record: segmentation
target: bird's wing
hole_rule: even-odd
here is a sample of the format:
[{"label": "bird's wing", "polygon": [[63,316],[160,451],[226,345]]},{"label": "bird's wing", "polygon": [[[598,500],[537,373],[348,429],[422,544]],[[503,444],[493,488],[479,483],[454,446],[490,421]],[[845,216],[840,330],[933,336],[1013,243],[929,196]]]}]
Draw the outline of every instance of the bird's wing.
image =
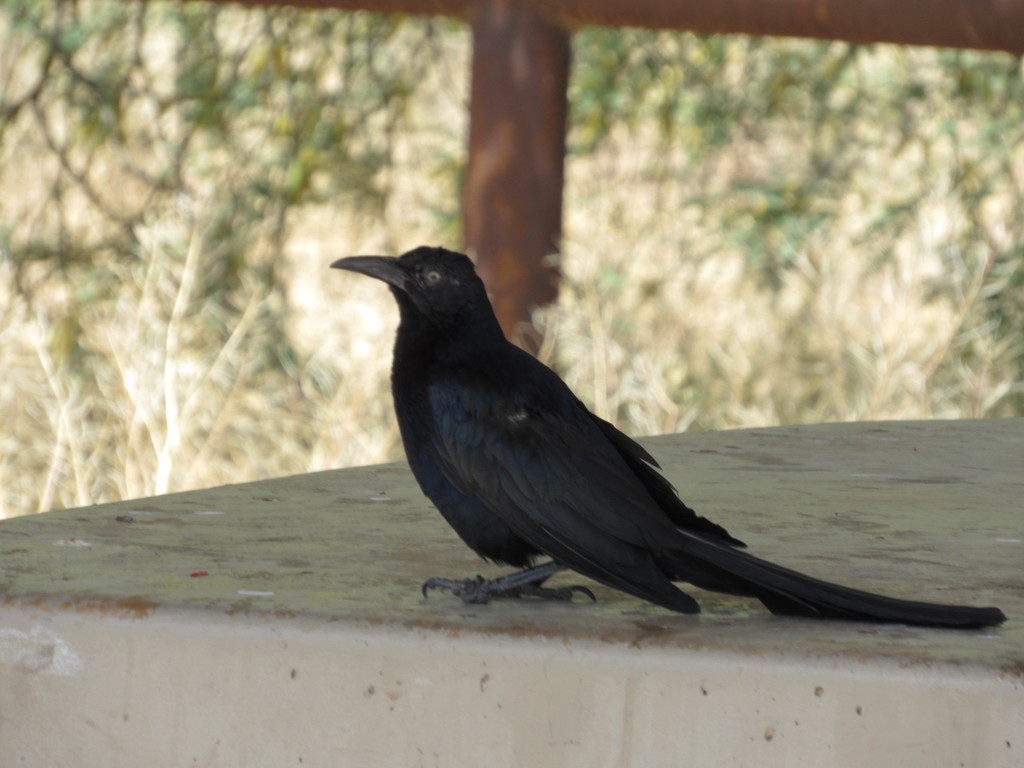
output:
[{"label": "bird's wing", "polygon": [[[620,431],[612,424],[588,412],[591,420],[595,422],[605,436],[615,447],[630,469],[638,478],[657,505],[678,528],[700,535],[711,537],[733,546],[745,547],[745,543],[734,537],[723,527],[699,515],[680,499],[674,487],[658,470],[660,465],[640,444]],[[580,403],[579,408],[586,408]]]},{"label": "bird's wing", "polygon": [[435,423],[433,450],[443,473],[460,492],[480,500],[524,539],[558,561],[597,580],[677,610],[696,612],[696,603],[677,589],[657,566],[650,552],[668,548],[679,534],[675,525],[658,507],[641,482],[584,409],[558,415],[530,407],[494,391],[484,391],[477,385],[466,385],[450,380],[428,389]]}]

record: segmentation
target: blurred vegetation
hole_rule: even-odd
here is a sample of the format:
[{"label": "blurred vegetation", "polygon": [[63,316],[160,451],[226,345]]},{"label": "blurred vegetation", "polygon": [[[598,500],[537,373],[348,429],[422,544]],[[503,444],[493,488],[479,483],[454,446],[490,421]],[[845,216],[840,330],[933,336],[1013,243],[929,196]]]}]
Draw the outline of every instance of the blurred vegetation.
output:
[{"label": "blurred vegetation", "polygon": [[[452,21],[359,13],[158,2],[1,0],[0,15],[0,412],[0,516],[401,456],[386,393],[389,296],[322,274],[331,257],[369,249],[400,250],[425,242],[460,243],[458,193],[466,122],[468,35]],[[786,40],[589,29],[574,35],[564,296],[539,316],[552,341],[545,354],[598,411],[634,433],[839,419],[1024,415],[1024,75],[1020,59],[1005,55]]]},{"label": "blurred vegetation", "polygon": [[[140,259],[140,228],[183,197],[205,200],[202,297],[229,304],[244,274],[272,292],[278,288],[275,270],[292,209],[327,200],[372,211],[380,208],[390,192],[385,170],[392,164],[395,133],[406,119],[409,97],[429,66],[438,24],[418,24],[394,17],[337,13],[305,13],[290,9],[247,11],[224,5],[124,2],[74,3],[5,0],[4,88],[0,137],[10,144],[30,133],[43,144],[35,181],[41,188],[37,215],[27,222],[5,214],[3,242],[20,290],[29,290],[24,265],[43,260],[54,270],[82,269],[88,296],[109,298],[112,285],[104,280],[103,265]],[[7,149],[6,180],[21,171]]]},{"label": "blurred vegetation", "polygon": [[[1019,57],[954,50],[902,51],[888,47],[762,38],[712,37],[604,29],[584,31],[576,37],[572,101],[575,153],[592,153],[619,127],[656,126],[656,140],[687,154],[686,172],[696,168],[708,179],[737,146],[769,146],[784,137],[801,144],[801,153],[787,152],[769,174],[751,167],[724,189],[712,189],[692,201],[711,213],[760,270],[762,280],[776,287],[807,238],[838,219],[837,201],[858,182],[867,155],[883,153],[889,162],[903,164],[905,172],[896,189],[861,189],[875,199],[875,220],[861,223],[865,236],[894,244],[906,228],[914,227],[918,211],[936,191],[958,199],[965,220],[939,246],[975,265],[993,257],[992,269],[1006,285],[986,292],[1003,331],[1020,315],[1024,261],[1021,148],[1024,143],[1024,69]],[[1002,237],[1010,247],[991,241],[993,222],[1016,226]],[[888,251],[876,248],[873,257],[884,261]]]},{"label": "blurred vegetation", "polygon": [[[273,409],[286,421],[315,423],[318,413],[300,385],[320,386],[322,375],[301,382],[301,361],[287,329],[283,251],[296,231],[295,214],[325,203],[379,217],[391,197],[396,134],[407,127],[410,97],[425,78],[447,24],[384,16],[197,4],[4,0],[0,49],[0,244],[5,283],[2,323],[8,343],[2,406],[8,416],[0,460],[6,513],[158,492],[193,484],[213,462],[206,481],[260,472],[258,455],[279,452]],[[275,472],[304,470],[314,438],[300,440],[269,461]],[[454,181],[442,198],[455,210]]]},{"label": "blurred vegetation", "polygon": [[[591,156],[612,143],[620,153],[627,144],[615,138],[641,136],[655,148],[638,176],[657,189],[651,203],[664,207],[668,191],[673,215],[695,213],[693,229],[703,235],[667,244],[692,258],[710,258],[731,251],[739,255],[756,291],[777,296],[795,280],[807,281],[808,271],[828,270],[838,248],[848,247],[840,258],[858,261],[868,270],[857,279],[897,268],[903,259],[931,265],[931,274],[916,287],[921,307],[946,306],[956,327],[918,364],[935,396],[918,415],[1024,415],[1024,102],[1024,61],[1009,55],[764,38],[683,35],[632,30],[588,30],[576,36],[572,102],[575,156]],[[780,421],[906,415],[904,408],[846,412],[833,392],[808,392],[794,407],[774,409]],[[860,364],[823,353],[821,341],[797,340],[814,315],[801,312],[787,331],[790,355],[809,354],[808,369],[820,363],[854,372]],[[967,393],[963,373],[997,365],[1002,379],[993,391]],[[715,429],[735,421],[716,414],[718,399],[702,397],[694,425]],[[829,274],[813,275],[807,289],[822,298]],[[817,376],[820,390],[852,385],[831,375]],[[856,317],[861,308],[855,300],[838,309]],[[822,412],[814,403],[823,398],[831,404]]]}]

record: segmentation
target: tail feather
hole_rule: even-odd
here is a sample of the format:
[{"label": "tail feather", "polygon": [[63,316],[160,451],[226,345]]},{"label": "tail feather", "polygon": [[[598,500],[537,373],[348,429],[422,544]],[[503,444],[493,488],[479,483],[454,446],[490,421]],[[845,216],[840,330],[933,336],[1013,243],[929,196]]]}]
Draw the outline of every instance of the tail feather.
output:
[{"label": "tail feather", "polygon": [[759,598],[773,614],[906,624],[952,628],[975,628],[1001,624],[1006,618],[999,608],[945,605],[892,598],[820,580],[758,558],[745,552],[697,535],[687,535],[683,547],[661,555],[661,562],[672,579],[686,581],[705,589]]}]

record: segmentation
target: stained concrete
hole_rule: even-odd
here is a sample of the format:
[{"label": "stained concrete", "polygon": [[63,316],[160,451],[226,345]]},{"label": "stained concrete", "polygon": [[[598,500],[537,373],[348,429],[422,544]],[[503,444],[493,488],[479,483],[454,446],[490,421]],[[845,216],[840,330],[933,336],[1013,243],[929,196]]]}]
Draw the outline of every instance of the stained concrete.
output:
[{"label": "stained concrete", "polygon": [[589,584],[599,599],[565,604],[511,601],[471,607],[443,593],[422,599],[418,586],[429,576],[499,575],[465,548],[421,495],[404,464],[339,470],[20,518],[0,523],[0,747],[11,765],[588,765],[1024,765],[1024,419],[820,425],[677,435],[643,439],[689,504],[749,543],[752,552],[814,575],[897,597],[1001,607],[1010,618],[1004,626],[978,632],[774,618],[753,601],[694,591],[705,613],[682,617],[567,573],[558,582]]}]

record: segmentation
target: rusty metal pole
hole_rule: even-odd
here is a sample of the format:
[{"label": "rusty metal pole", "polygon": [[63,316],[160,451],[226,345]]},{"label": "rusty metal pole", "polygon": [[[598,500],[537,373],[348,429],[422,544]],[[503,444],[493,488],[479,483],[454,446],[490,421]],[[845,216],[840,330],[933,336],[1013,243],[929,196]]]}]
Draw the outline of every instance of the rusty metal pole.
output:
[{"label": "rusty metal pole", "polygon": [[551,24],[513,0],[493,0],[482,5],[472,18],[473,44],[469,154],[463,193],[465,248],[476,257],[478,269],[491,295],[499,321],[509,337],[533,353],[539,348],[540,337],[530,322],[532,309],[555,300],[559,271],[548,257],[558,251],[561,234],[568,77],[570,62],[570,32]]},{"label": "rusty metal pole", "polygon": [[[539,13],[550,22],[571,29],[586,25],[685,30],[704,33],[792,36],[866,43],[877,42],[1005,51],[1018,55],[1024,54],[1024,0],[689,0],[511,0],[524,13]],[[469,19],[492,0],[242,0],[243,5],[292,5],[304,7],[360,9],[386,13],[437,14]],[[235,2],[239,0],[215,0],[219,2]]]}]

